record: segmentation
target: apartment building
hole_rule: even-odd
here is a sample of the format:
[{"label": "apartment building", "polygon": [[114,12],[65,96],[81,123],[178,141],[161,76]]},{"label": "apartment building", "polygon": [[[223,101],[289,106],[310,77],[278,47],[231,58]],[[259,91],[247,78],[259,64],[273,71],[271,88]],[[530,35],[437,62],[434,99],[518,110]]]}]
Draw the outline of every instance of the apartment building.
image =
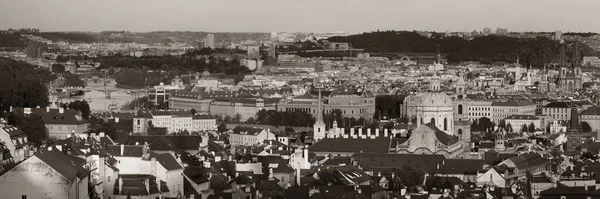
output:
[{"label": "apartment building", "polygon": [[167,111],[151,111],[138,113],[133,119],[133,133],[147,133],[148,127],[161,127],[166,128],[168,133],[188,130],[186,131],[193,132],[207,130],[212,130],[216,129],[216,119],[209,115],[192,115],[191,111],[187,110],[169,110]]}]

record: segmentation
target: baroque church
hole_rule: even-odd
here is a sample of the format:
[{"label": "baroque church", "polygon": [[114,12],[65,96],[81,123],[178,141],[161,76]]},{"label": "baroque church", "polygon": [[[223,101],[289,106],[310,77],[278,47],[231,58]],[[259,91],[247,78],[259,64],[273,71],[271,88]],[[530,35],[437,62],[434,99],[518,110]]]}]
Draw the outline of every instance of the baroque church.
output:
[{"label": "baroque church", "polygon": [[[464,122],[459,121],[455,123],[454,114],[454,109],[455,105],[452,98],[442,91],[439,79],[435,75],[431,82],[430,91],[409,97],[415,104],[413,111],[417,119],[416,124],[408,124],[410,133],[399,133],[393,129],[383,129],[381,134],[379,129],[348,129],[338,128],[335,121],[329,130],[323,121],[321,104],[318,105],[318,113],[315,124],[313,128],[315,144],[310,148],[316,148],[323,149],[322,145],[334,145],[340,148],[352,148],[352,146],[347,146],[341,147],[346,142],[356,145],[356,139],[389,139],[389,153],[412,154],[438,154],[443,155],[447,158],[462,158],[466,152],[470,150],[470,126]],[[321,98],[319,94],[319,102],[321,102]]]}]

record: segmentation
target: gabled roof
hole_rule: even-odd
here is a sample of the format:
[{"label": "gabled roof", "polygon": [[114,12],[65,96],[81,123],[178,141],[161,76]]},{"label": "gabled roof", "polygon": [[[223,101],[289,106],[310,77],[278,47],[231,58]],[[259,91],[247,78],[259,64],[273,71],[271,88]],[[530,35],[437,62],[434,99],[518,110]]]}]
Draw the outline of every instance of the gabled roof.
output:
[{"label": "gabled roof", "polygon": [[401,168],[405,166],[409,166],[413,168],[420,168],[427,172],[432,173],[438,172],[437,165],[442,163],[446,158],[442,155],[435,155],[413,154],[399,154],[377,153],[356,153],[351,157],[360,163],[360,165],[367,170],[377,171],[381,171],[393,168]]},{"label": "gabled roof", "polygon": [[165,169],[169,171],[174,170],[183,169],[183,168],[173,156],[171,153],[165,153],[163,154],[159,154],[154,157],[156,157],[156,161],[160,163]]},{"label": "gabled roof", "polygon": [[72,181],[77,177],[79,177],[79,179],[83,179],[88,176],[88,172],[81,166],[86,161],[80,158],[65,154],[57,149],[56,148],[46,149],[45,148],[40,150],[34,155],[39,159],[44,162],[66,178]]},{"label": "gabled roof", "polygon": [[233,129],[232,128],[232,133],[235,134],[253,135],[257,135],[264,130],[263,128],[249,127],[238,126]]},{"label": "gabled roof", "polygon": [[[83,120],[78,120],[77,116],[75,115],[80,115],[80,112],[76,110],[68,109],[64,109],[63,113],[59,113],[59,109],[49,109],[48,111],[44,108],[31,108],[31,112],[34,114],[41,116],[45,124],[58,124],[75,125],[87,123],[87,121]],[[15,109],[15,111],[23,111],[23,108],[17,108],[19,109]]]}]

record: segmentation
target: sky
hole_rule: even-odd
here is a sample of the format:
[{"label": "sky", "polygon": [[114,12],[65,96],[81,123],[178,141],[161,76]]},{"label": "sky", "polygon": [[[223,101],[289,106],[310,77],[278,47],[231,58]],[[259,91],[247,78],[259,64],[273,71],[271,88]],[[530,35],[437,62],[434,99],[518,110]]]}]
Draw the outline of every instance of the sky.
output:
[{"label": "sky", "polygon": [[493,28],[506,28],[510,31],[553,31],[560,30],[564,32],[600,32],[600,0],[594,0],[0,0],[0,29],[17,28],[38,28],[42,31],[90,31],[121,30],[138,32],[155,31],[196,31],[219,32],[326,32],[341,31],[353,33],[380,30],[480,31],[485,27]]}]

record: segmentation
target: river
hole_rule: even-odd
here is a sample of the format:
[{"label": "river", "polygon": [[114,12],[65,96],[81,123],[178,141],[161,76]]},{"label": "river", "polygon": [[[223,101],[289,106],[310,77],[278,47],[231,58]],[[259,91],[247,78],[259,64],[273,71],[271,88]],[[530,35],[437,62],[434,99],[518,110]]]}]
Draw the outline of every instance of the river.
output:
[{"label": "river", "polygon": [[[58,98],[58,101],[63,103],[78,100],[87,100],[89,104],[92,111],[97,112],[109,111],[109,104],[115,104],[119,108],[128,102],[140,97],[146,96],[144,92],[136,92],[129,89],[122,89],[116,87],[116,83],[113,79],[106,85],[106,89],[117,90],[111,93],[111,97],[108,99],[106,98],[104,93],[98,90],[105,90],[105,87],[102,81],[95,82],[90,80],[87,85],[83,90],[89,90],[89,92],[85,92],[85,94],[81,96],[76,96],[70,97],[65,94],[59,95],[61,96],[55,95],[54,97]],[[128,91],[132,91],[129,95]]]}]

